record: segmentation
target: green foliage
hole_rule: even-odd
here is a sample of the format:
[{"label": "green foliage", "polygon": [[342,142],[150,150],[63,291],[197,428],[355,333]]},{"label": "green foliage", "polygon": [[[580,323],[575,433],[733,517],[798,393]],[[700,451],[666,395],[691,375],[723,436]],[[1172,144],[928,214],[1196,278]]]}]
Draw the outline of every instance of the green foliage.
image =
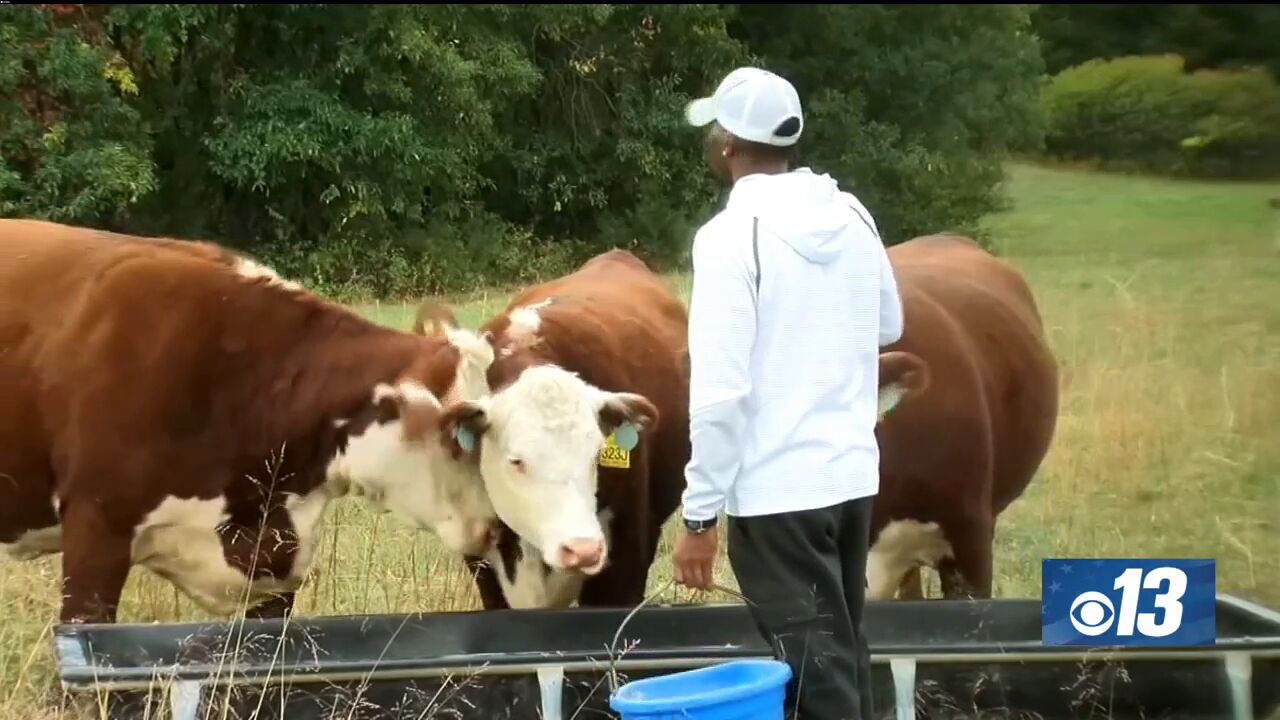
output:
[{"label": "green foliage", "polygon": [[693,231],[715,204],[717,188],[703,165],[701,133],[684,125],[683,107],[690,98],[710,91],[727,71],[746,62],[759,62],[793,77],[809,110],[804,160],[850,185],[872,208],[891,242],[918,233],[971,226],[999,203],[1000,161],[1009,150],[1037,146],[1040,135],[1034,102],[1039,61],[1025,6],[923,9],[889,5],[748,7],[729,5],[190,5],[6,6],[0,16],[0,214],[41,216],[132,232],[212,239],[255,253],[288,275],[335,295],[411,295],[498,282],[521,283],[560,273],[608,247],[628,247],[661,270],[685,263]]},{"label": "green foliage", "polygon": [[130,72],[104,38],[96,16],[88,10],[72,13],[58,10],[66,6],[13,6],[0,10],[0,214],[31,215],[78,223],[107,223],[127,217],[131,207],[156,188],[156,177],[148,135],[139,131],[140,115],[126,99],[137,90]]},{"label": "green foliage", "polygon": [[533,92],[538,74],[514,39],[514,15],[503,7],[399,5],[345,6],[134,6],[116,6],[112,15],[118,29],[135,39],[130,48],[136,61],[148,70],[143,92],[151,117],[173,116],[158,136],[158,154],[166,166],[184,169],[167,175],[149,215],[167,232],[184,235],[210,234],[257,249],[267,256],[326,258],[315,262],[317,283],[349,283],[379,267],[369,248],[396,247],[388,257],[418,259],[415,249],[403,245],[404,237],[434,221],[464,222],[479,210],[477,195],[488,182],[479,166],[504,150],[507,140],[494,121],[512,99]]},{"label": "green foliage", "polygon": [[658,267],[684,258],[690,241],[692,218],[705,213],[714,198],[714,187],[702,165],[700,138],[685,127],[683,109],[690,97],[743,59],[742,49],[724,33],[722,9],[711,5],[584,5],[556,7],[522,7],[523,24],[536,28],[524,48],[543,76],[538,90],[513,107],[504,121],[505,134],[513,140],[510,150],[494,157],[488,170],[496,182],[486,194],[486,205],[504,218],[532,230],[536,236],[555,241],[580,240],[594,253],[612,246],[628,247]]},{"label": "green foliage", "polygon": [[1154,11],[1146,5],[1128,4],[1076,4],[1040,4],[1035,15],[1035,30],[1041,36],[1048,72],[1055,73],[1095,58],[1112,59],[1125,56],[1175,54],[1185,57],[1190,69],[1264,66],[1280,78],[1280,6],[1273,3],[1255,4],[1167,4]]},{"label": "green foliage", "polygon": [[1166,55],[1091,61],[1058,74],[1046,83],[1041,97],[1049,123],[1046,139],[1047,152],[1056,157],[1076,161],[1090,161],[1116,168],[1198,176],[1257,176],[1280,172],[1280,85],[1264,70],[1201,70],[1188,74],[1180,57]]},{"label": "green foliage", "polygon": [[767,65],[792,79],[809,107],[802,160],[850,185],[876,216],[886,242],[895,243],[916,235],[952,229],[975,233],[978,219],[1001,206],[1002,161],[1013,151],[1039,148],[1041,125],[1036,96],[1036,81],[1042,69],[1026,6],[793,5],[783,6],[739,6],[733,29]]}]

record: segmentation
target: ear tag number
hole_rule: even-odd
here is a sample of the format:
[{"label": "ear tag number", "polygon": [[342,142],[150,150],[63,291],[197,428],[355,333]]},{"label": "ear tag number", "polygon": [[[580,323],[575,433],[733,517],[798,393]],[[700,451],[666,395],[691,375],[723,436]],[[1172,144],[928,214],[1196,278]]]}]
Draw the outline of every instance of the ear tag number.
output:
[{"label": "ear tag number", "polygon": [[470,454],[475,451],[476,443],[476,439],[474,433],[469,427],[459,426],[455,431],[454,435],[456,440],[461,448],[465,453]]},{"label": "ear tag number", "polygon": [[626,469],[630,468],[630,453],[638,443],[638,431],[632,423],[624,422],[611,434],[606,439],[605,445],[601,450],[599,456],[599,466],[609,468]]}]

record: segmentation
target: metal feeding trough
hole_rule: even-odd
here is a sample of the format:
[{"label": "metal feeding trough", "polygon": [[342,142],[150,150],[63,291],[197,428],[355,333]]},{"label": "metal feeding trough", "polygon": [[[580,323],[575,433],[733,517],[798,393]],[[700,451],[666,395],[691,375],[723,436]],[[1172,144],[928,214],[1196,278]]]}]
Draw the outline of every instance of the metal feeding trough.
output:
[{"label": "metal feeding trough", "polygon": [[[609,707],[610,691],[629,681],[734,659],[773,657],[742,605],[646,607],[632,616],[610,650],[627,610],[508,611],[333,617],[164,625],[74,625],[55,629],[56,656],[64,689],[88,702],[96,718],[105,707],[109,717],[275,719],[451,718],[557,720],[617,717]],[[1280,613],[1228,595],[1217,596],[1217,643],[1215,647],[1094,649],[1042,646],[1040,600],[870,602],[865,621],[874,661],[873,678],[877,718],[1194,718],[1265,719],[1280,708]]]}]

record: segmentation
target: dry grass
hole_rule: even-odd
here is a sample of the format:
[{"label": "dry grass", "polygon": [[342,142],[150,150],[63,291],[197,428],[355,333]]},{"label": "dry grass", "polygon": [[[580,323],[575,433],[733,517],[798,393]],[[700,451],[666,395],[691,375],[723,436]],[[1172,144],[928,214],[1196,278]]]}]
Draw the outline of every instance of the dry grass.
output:
[{"label": "dry grass", "polygon": [[[1275,553],[1280,510],[1280,254],[1274,246],[1268,196],[1280,193],[1278,186],[1177,183],[1014,167],[1014,210],[990,221],[1001,251],[1026,272],[1037,294],[1067,379],[1057,439],[1043,471],[1026,496],[1012,507],[998,526],[997,593],[1006,596],[1038,596],[1040,558],[1068,556],[1197,556],[1217,559],[1219,590],[1245,595],[1271,606],[1280,605],[1280,560]],[[433,541],[351,501],[331,507],[315,572],[297,605],[302,614],[341,614],[477,608],[477,597],[458,560],[440,551]],[[58,559],[21,564],[0,559],[0,594],[5,622],[0,625],[0,720],[56,717],[40,709],[53,676],[50,629],[57,612]],[[121,619],[138,622],[188,620],[206,617],[165,582],[137,570],[127,585]],[[461,321],[472,326],[504,304],[506,294],[476,295],[458,309]],[[376,320],[407,328],[415,307],[409,303],[365,307]],[[670,531],[650,580],[655,589],[670,580]],[[721,584],[736,586],[724,562],[718,572]],[[666,599],[691,599],[687,592],[671,590]],[[687,278],[673,277],[673,286],[686,291]]]}]

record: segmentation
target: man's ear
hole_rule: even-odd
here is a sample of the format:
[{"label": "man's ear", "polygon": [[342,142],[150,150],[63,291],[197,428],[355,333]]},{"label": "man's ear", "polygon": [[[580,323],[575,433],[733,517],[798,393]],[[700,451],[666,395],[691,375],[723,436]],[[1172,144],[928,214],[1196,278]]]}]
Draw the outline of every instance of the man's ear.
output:
[{"label": "man's ear", "polygon": [[441,442],[455,459],[464,457],[479,458],[481,439],[489,427],[487,414],[488,410],[486,400],[455,402],[443,411],[439,424]]},{"label": "man's ear", "polygon": [[659,419],[659,411],[645,396],[632,393],[618,393],[599,391],[597,407],[600,427],[603,434],[607,436],[618,431],[617,443],[625,450],[631,450],[638,441],[640,434],[654,430],[657,426]]},{"label": "man's ear", "polygon": [[890,351],[879,354],[878,420],[883,420],[888,413],[900,404],[902,400],[916,396],[924,392],[930,386],[931,376],[928,364],[916,354],[903,351]]}]

